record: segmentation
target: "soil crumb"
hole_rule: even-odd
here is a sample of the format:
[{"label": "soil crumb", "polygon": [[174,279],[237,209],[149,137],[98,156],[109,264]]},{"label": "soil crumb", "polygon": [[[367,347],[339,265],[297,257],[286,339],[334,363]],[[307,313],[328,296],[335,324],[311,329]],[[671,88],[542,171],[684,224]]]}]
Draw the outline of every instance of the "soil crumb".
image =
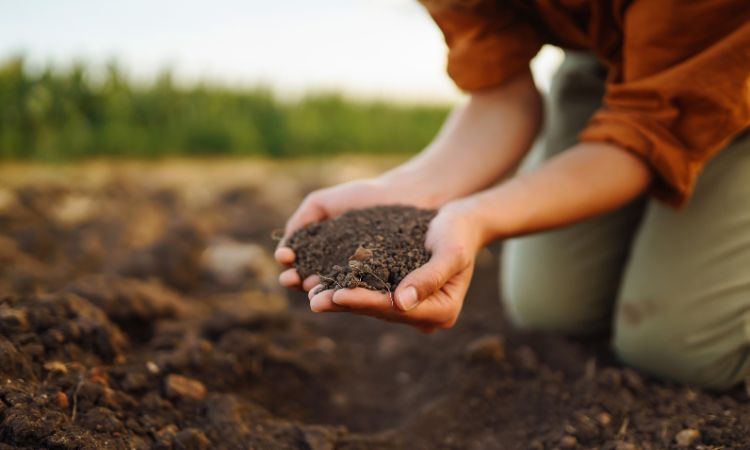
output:
[{"label": "soil crumb", "polygon": [[333,289],[362,287],[373,290],[392,292],[406,275],[426,263],[431,256],[424,246],[427,228],[437,211],[397,205],[393,206],[381,206],[349,211],[337,218],[310,225],[297,231],[290,237],[288,244],[297,254],[296,267],[303,279],[311,275],[321,275],[323,289]]}]

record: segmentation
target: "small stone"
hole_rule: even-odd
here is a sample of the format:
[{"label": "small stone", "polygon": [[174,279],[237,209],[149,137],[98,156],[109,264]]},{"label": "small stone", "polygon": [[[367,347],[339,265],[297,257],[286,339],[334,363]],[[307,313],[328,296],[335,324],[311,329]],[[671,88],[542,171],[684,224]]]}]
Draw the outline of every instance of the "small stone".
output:
[{"label": "small stone", "polygon": [[108,376],[105,370],[99,367],[95,367],[91,369],[89,375],[89,379],[91,382],[99,384],[103,386],[109,386],[109,381]]},{"label": "small stone", "polygon": [[576,437],[571,435],[567,435],[562,438],[560,442],[560,446],[563,448],[574,448],[578,445],[578,441]]},{"label": "small stone", "polygon": [[688,428],[682,430],[675,435],[675,441],[678,447],[688,447],[692,445],[697,440],[700,438],[700,433],[697,429]]},{"label": "small stone", "polygon": [[359,246],[356,250],[353,255],[348,259],[352,260],[362,262],[366,261],[371,258],[373,254],[372,250]]},{"label": "small stone", "polygon": [[581,439],[590,441],[596,439],[600,434],[600,428],[595,420],[583,414],[579,414],[576,418],[576,432],[569,434],[574,434]]},{"label": "small stone", "polygon": [[198,345],[199,348],[202,352],[207,353],[213,351],[213,347],[212,343],[207,340],[203,339],[201,339]]},{"label": "small stone", "polygon": [[68,369],[64,363],[59,361],[49,361],[43,364],[44,369],[50,372],[55,373],[59,373],[64,375],[68,373]]},{"label": "small stone", "polygon": [[175,434],[179,431],[178,427],[174,424],[168,424],[157,431],[156,436],[161,436],[167,434]]},{"label": "small stone", "polygon": [[65,339],[65,335],[61,331],[57,329],[49,329],[43,336],[43,342],[48,345],[52,345],[56,344],[58,345],[64,343]]},{"label": "small stone", "polygon": [[245,243],[236,241],[230,238],[223,237],[211,242],[205,249],[201,257],[201,264],[208,272],[212,274],[216,282],[227,287],[235,286],[249,276],[266,286],[272,276],[275,281],[276,263],[266,249],[255,243]]},{"label": "small stone", "polygon": [[168,424],[160,429],[156,432],[155,437],[158,443],[162,446],[167,447],[171,447],[175,436],[179,430],[175,424]]},{"label": "small stone", "polygon": [[0,308],[0,330],[6,334],[15,334],[28,331],[29,327],[28,319],[26,313],[20,310],[9,308],[4,306]]},{"label": "small stone", "polygon": [[166,377],[165,388],[167,397],[174,399],[179,398],[199,401],[206,397],[207,392],[206,387],[200,381],[196,380],[176,374],[171,374]]},{"label": "small stone", "polygon": [[465,353],[471,361],[482,362],[495,362],[503,360],[505,357],[505,348],[503,339],[499,336],[495,335],[488,335],[479,338],[471,342],[466,346]]},{"label": "small stone", "polygon": [[597,415],[597,420],[600,425],[604,427],[605,427],[609,426],[612,422],[612,417],[609,413],[605,412],[602,412]]},{"label": "small stone", "polygon": [[211,443],[203,432],[195,428],[186,428],[176,434],[175,439],[176,448],[180,448],[190,450],[203,450],[211,448]]},{"label": "small stone", "polygon": [[160,372],[160,368],[159,367],[156,363],[152,361],[148,361],[147,363],[146,361],[146,367],[149,372],[150,373],[154,375],[158,374]]},{"label": "small stone", "polygon": [[55,399],[56,403],[60,408],[65,410],[68,408],[69,404],[68,396],[63,392],[59,390],[56,395]]}]

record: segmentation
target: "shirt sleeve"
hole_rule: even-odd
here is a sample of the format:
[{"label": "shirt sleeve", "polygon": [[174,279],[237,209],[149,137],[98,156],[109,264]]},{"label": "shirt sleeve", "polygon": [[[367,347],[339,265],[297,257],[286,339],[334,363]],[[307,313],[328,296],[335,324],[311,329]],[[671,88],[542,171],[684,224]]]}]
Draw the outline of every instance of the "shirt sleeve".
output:
[{"label": "shirt sleeve", "polygon": [[421,0],[442,31],[449,49],[447,68],[448,73],[458,87],[466,91],[473,91],[498,86],[529,69],[529,63],[541,47],[541,41],[534,28],[517,13],[507,2],[494,0]]},{"label": "shirt sleeve", "polygon": [[689,2],[674,0],[641,0],[633,3],[627,10],[624,21],[623,64],[618,73],[610,74],[603,108],[596,113],[579,137],[583,141],[604,141],[614,143],[641,156],[650,164],[657,176],[653,194],[674,207],[684,205],[691,195],[700,173],[707,161],[750,125],[750,8],[746,0],[728,1],[705,0]]}]

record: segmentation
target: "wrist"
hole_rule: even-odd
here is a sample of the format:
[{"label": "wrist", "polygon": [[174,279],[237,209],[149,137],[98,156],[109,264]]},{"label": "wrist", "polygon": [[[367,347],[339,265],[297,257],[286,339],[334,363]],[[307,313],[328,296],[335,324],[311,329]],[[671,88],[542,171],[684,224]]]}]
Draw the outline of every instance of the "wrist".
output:
[{"label": "wrist", "polygon": [[471,238],[470,247],[472,251],[477,252],[493,240],[491,224],[489,220],[490,214],[486,214],[480,200],[477,195],[474,195],[447,203],[440,211],[458,218],[464,224],[464,228],[469,231]]},{"label": "wrist", "polygon": [[525,212],[522,208],[525,195],[521,186],[517,186],[513,179],[496,187],[465,198],[455,202],[470,223],[477,237],[480,248],[496,240],[515,236],[523,226],[523,222],[527,220]]}]

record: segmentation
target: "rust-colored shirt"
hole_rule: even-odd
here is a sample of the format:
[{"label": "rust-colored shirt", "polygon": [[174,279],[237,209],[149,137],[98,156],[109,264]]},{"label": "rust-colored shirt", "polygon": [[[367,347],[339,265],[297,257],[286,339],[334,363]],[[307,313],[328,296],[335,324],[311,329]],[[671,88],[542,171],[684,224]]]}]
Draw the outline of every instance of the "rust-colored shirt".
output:
[{"label": "rust-colored shirt", "polygon": [[461,89],[471,91],[497,86],[529,69],[529,62],[545,42],[571,49],[588,49],[608,66],[607,90],[602,106],[579,136],[580,140],[611,142],[638,154],[650,164],[657,175],[653,193],[668,203],[681,206],[689,197],[701,170],[709,159],[750,125],[750,0],[421,0],[444,33],[449,48],[448,73]]}]

